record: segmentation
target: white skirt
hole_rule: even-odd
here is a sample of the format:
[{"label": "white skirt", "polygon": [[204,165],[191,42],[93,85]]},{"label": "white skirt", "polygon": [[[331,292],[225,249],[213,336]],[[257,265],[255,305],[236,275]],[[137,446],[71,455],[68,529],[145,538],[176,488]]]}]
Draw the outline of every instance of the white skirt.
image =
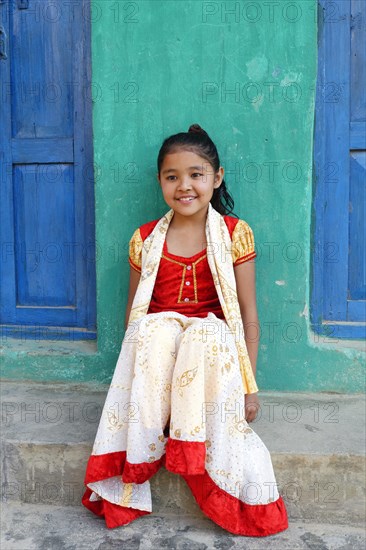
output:
[{"label": "white skirt", "polygon": [[210,312],[206,318],[190,317],[171,311],[148,314],[128,326],[102,413],[91,455],[87,465],[85,480],[86,489],[82,501],[87,508],[105,519],[107,527],[117,527],[153,511],[149,479],[163,466],[184,478],[204,513],[223,528],[233,533],[251,536],[266,536],[288,528],[286,508],[278,490],[269,452],[262,441],[245,420],[245,397],[234,335],[229,331],[227,323]]}]

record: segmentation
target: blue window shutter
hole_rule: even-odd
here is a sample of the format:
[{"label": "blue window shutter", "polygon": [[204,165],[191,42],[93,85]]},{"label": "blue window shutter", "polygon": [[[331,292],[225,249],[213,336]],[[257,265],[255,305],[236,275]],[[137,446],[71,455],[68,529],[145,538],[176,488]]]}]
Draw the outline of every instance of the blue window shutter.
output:
[{"label": "blue window shutter", "polygon": [[319,0],[318,82],[316,100],[314,151],[315,169],[315,237],[313,263],[313,280],[311,316],[312,327],[316,332],[334,338],[360,339],[366,337],[365,198],[366,172],[366,89],[364,84],[366,80],[366,5],[364,0],[358,0],[330,2]]},{"label": "blue window shutter", "polygon": [[2,244],[0,321],[3,334],[18,337],[34,337],[68,339],[94,339],[96,335],[96,308],[94,198],[91,101],[88,92],[90,69],[90,33],[89,0],[82,0],[68,11],[66,4],[60,10],[52,0],[22,3],[17,0],[10,0],[0,4],[3,46],[2,58],[0,62],[0,78],[2,85],[0,149],[2,173],[1,208],[1,240]]}]

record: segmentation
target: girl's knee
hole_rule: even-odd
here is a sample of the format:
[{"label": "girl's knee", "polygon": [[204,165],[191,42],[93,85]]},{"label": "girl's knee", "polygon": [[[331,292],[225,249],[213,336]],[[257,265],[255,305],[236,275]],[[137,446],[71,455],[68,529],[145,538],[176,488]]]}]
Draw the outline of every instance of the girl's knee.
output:
[{"label": "girl's knee", "polygon": [[178,320],[171,317],[162,315],[159,313],[150,313],[145,315],[136,321],[137,325],[136,324],[137,330],[141,331],[141,334],[145,334],[146,331],[156,331],[158,335],[162,335],[166,334],[171,336],[182,331],[182,327]]},{"label": "girl's knee", "polygon": [[223,335],[228,327],[224,321],[212,315],[195,321],[188,325],[184,331],[184,335],[188,338],[194,336],[196,340],[198,337],[203,343],[216,341],[215,342],[221,341]]}]

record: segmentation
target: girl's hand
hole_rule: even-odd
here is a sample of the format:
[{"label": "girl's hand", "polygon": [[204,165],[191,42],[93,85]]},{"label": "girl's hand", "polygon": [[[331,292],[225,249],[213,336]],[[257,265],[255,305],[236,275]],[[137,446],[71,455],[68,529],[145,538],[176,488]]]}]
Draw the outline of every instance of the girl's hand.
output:
[{"label": "girl's hand", "polygon": [[257,415],[260,406],[258,397],[257,393],[254,393],[250,394],[246,394],[245,397],[245,419],[248,423],[254,421]]}]

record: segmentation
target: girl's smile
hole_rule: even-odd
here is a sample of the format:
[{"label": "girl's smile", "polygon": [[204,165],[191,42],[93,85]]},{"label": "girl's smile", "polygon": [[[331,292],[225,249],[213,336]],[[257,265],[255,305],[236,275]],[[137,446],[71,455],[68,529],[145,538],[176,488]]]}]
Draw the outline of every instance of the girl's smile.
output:
[{"label": "girl's smile", "polygon": [[193,201],[196,197],[192,196],[187,196],[189,197],[183,197],[176,199],[179,200],[181,202],[185,203],[189,203]]}]

